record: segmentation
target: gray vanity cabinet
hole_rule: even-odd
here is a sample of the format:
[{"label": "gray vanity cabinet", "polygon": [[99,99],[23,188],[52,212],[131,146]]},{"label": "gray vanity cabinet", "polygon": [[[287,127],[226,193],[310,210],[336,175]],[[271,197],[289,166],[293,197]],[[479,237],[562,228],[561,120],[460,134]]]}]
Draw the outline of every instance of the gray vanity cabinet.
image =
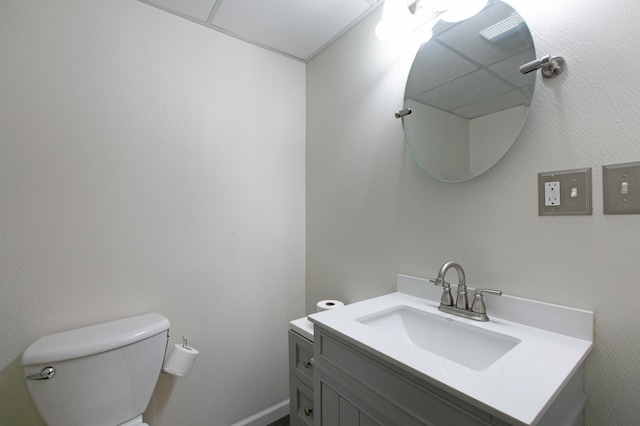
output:
[{"label": "gray vanity cabinet", "polygon": [[345,398],[339,394],[326,384],[322,384],[321,392],[322,396],[322,412],[321,414],[322,424],[360,426],[380,426],[380,424],[367,415],[367,414],[351,403]]},{"label": "gray vanity cabinet", "polygon": [[290,405],[290,420],[292,425],[301,426],[312,426],[314,421],[313,367],[310,360],[313,356],[313,343],[290,329],[289,334],[289,361]]},{"label": "gray vanity cabinet", "polygon": [[315,426],[400,426],[422,426],[427,425],[458,426],[507,425],[495,417],[453,396],[350,343],[338,336],[316,325],[314,339],[314,372],[315,406],[318,410],[315,417]]}]

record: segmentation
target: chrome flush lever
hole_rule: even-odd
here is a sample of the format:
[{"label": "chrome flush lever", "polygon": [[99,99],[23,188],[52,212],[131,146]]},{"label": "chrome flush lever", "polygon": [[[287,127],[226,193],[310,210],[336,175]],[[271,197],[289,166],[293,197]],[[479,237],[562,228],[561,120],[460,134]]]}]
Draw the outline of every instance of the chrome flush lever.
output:
[{"label": "chrome flush lever", "polygon": [[43,370],[39,373],[29,375],[24,378],[27,380],[46,380],[52,378],[55,374],[55,370],[54,368],[49,366],[42,369]]}]

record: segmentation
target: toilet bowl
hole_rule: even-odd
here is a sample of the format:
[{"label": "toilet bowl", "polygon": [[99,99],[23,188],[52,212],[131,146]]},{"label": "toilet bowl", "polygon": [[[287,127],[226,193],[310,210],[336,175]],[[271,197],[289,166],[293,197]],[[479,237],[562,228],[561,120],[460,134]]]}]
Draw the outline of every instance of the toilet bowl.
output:
[{"label": "toilet bowl", "polygon": [[21,361],[30,394],[41,416],[48,426],[148,426],[143,422],[142,415],[148,405],[162,368],[170,324],[167,318],[159,314],[153,313],[40,337],[24,351]]}]

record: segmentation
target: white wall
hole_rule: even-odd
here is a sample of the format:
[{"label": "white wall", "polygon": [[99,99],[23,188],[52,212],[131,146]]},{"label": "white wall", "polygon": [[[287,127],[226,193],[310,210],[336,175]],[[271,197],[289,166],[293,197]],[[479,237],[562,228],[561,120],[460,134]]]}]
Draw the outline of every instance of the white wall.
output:
[{"label": "white wall", "polygon": [[[640,418],[640,309],[640,215],[606,216],[602,214],[601,165],[640,160],[640,121],[640,58],[637,45],[640,38],[640,4],[634,0],[600,1],[510,0],[530,25],[539,55],[564,54],[569,68],[556,79],[537,81],[534,99],[523,131],[505,157],[487,173],[468,182],[449,184],[431,179],[416,166],[404,144],[401,123],[392,114],[401,107],[405,83],[413,53],[377,42],[374,32],[380,9],[307,65],[307,311],[312,312],[316,300],[335,297],[349,303],[395,290],[396,273],[432,278],[444,261],[457,260],[464,266],[470,285],[497,288],[514,295],[594,310],[596,317],[595,349],[587,361],[587,425],[632,425]],[[537,173],[592,166],[594,210],[592,216],[544,217],[537,216]]]},{"label": "white wall", "polygon": [[202,352],[191,375],[178,379],[163,375],[146,418],[155,426],[198,425],[227,426],[288,398],[286,329],[288,321],[304,314],[304,212],[305,64],[268,52],[132,0],[67,0],[61,1],[7,0],[0,2],[0,254],[0,425],[41,425],[28,395],[18,360],[24,349],[40,335],[152,311],[166,315],[172,323],[172,345],[183,335]]}]

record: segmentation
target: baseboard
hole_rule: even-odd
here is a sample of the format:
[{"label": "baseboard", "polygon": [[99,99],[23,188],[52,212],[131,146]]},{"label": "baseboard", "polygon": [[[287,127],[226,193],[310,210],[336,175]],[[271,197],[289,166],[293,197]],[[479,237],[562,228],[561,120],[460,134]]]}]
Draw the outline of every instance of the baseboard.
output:
[{"label": "baseboard", "polygon": [[289,414],[289,401],[288,399],[251,416],[231,426],[265,426]]}]

